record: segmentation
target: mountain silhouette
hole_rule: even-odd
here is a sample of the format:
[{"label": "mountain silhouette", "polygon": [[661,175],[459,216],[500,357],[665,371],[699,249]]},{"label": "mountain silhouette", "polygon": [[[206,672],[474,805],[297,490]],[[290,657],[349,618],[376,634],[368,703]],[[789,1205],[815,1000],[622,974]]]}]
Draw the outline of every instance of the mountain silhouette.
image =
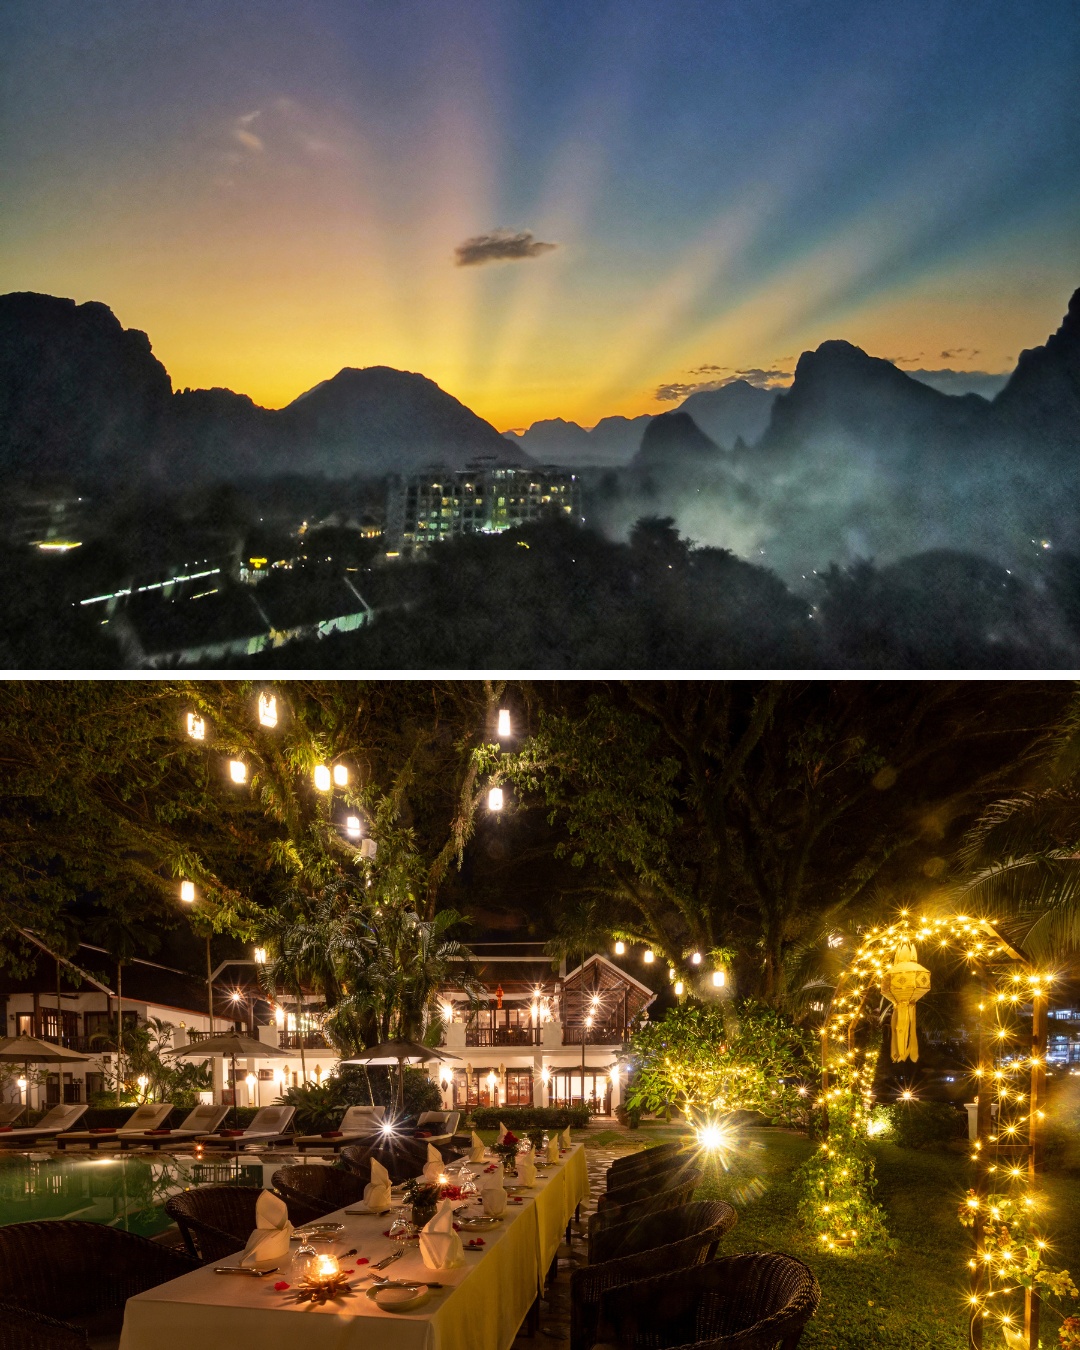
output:
[{"label": "mountain silhouette", "polygon": [[378,477],[390,472],[409,473],[430,463],[459,468],[478,458],[502,464],[529,463],[529,456],[425,376],[384,367],[342,370],[278,412],[260,407],[245,395],[222,389],[172,391],[171,379],[142,331],[125,330],[107,306],[32,293],[0,295],[0,468],[9,480],[31,483],[209,482],[282,473]]},{"label": "mountain silhouette", "polygon": [[1079,288],[1072,296],[1063,323],[1043,346],[1023,351],[1013,374],[993,405],[996,420],[1003,433],[1015,440],[1036,439],[1056,455],[1074,456],[1080,449],[1080,292]]},{"label": "mountain silhouette", "polygon": [[730,448],[740,439],[748,445],[756,443],[768,426],[773,405],[780,391],[773,389],[763,389],[744,380],[736,380],[715,390],[703,390],[688,396],[679,406],[678,410],[691,416],[699,427],[717,444]]},{"label": "mountain silhouette", "polygon": [[505,437],[523,448],[536,460],[572,467],[618,467],[629,463],[639,447],[642,433],[651,418],[646,414],[637,417],[609,416],[602,419],[590,430],[574,422],[559,418],[538,420],[523,432],[508,432]]},{"label": "mountain silhouette", "polygon": [[688,412],[674,411],[654,417],[645,428],[640,447],[632,463],[632,468],[649,470],[686,465],[689,460],[709,464],[722,454],[716,443],[701,430]]}]

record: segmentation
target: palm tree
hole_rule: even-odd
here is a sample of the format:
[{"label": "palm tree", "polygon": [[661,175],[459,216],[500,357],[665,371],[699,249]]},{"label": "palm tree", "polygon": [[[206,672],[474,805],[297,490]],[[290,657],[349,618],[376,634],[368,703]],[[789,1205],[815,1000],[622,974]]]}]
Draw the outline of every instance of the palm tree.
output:
[{"label": "palm tree", "polygon": [[1063,951],[1080,947],[1080,697],[1072,699],[1060,726],[1047,742],[1043,768],[1043,786],[992,803],[966,834],[960,853],[963,872],[956,889],[959,898],[995,915],[1029,921],[1023,947],[1033,958],[1060,957]]},{"label": "palm tree", "polygon": [[143,912],[142,907],[136,908],[130,897],[117,897],[107,903],[89,925],[90,934],[104,946],[116,962],[117,1020],[117,1053],[116,1102],[120,1105],[123,1083],[122,980],[123,966],[131,961],[139,949],[149,953],[156,951],[160,944],[158,936],[134,916]]}]

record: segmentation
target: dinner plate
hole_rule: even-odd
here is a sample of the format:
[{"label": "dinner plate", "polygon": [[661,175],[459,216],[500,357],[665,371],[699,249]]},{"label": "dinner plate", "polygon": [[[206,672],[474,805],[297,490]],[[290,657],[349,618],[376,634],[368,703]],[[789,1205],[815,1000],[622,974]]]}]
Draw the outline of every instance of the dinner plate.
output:
[{"label": "dinner plate", "polygon": [[502,1222],[502,1218],[474,1216],[476,1217],[460,1217],[457,1221],[461,1229],[478,1230],[488,1230]]},{"label": "dinner plate", "polygon": [[426,1302],[430,1295],[427,1285],[422,1285],[415,1289],[381,1286],[369,1289],[366,1294],[382,1309],[394,1312],[403,1312],[411,1310]]}]

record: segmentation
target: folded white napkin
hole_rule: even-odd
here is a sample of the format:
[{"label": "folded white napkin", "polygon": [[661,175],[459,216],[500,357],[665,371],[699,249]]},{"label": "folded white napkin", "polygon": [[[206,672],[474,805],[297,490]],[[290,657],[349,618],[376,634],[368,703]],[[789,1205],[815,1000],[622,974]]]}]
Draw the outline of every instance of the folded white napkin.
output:
[{"label": "folded white napkin", "polygon": [[570,1128],[568,1125],[562,1132],[560,1136],[560,1146],[568,1150],[571,1146]]},{"label": "folded white napkin", "polygon": [[445,1172],[445,1164],[441,1154],[433,1145],[427,1144],[427,1161],[423,1168],[423,1175],[425,1180],[431,1183],[437,1182],[439,1176]]},{"label": "folded white napkin", "polygon": [[445,1199],[439,1205],[435,1215],[421,1230],[419,1239],[420,1253],[426,1268],[433,1271],[449,1269],[464,1265],[464,1253],[460,1237],[453,1229],[454,1217],[452,1203]]},{"label": "folded white napkin", "polygon": [[474,1130],[471,1134],[471,1140],[469,1157],[469,1161],[474,1162],[482,1162],[485,1155],[485,1146]]},{"label": "folded white napkin", "polygon": [[504,1170],[500,1163],[493,1172],[482,1174],[478,1181],[481,1190],[484,1212],[490,1217],[499,1217],[505,1212],[507,1204],[507,1194],[504,1188]]},{"label": "folded white napkin", "polygon": [[391,1182],[386,1168],[376,1159],[372,1159],[370,1167],[371,1179],[364,1189],[362,1202],[369,1211],[377,1213],[387,1210],[391,1207]]},{"label": "folded white napkin", "polygon": [[289,1256],[289,1243],[293,1228],[289,1220],[285,1202],[270,1191],[264,1190],[258,1198],[256,1209],[257,1226],[250,1236],[239,1264],[258,1269],[268,1269],[284,1261]]},{"label": "folded white napkin", "polygon": [[510,1133],[507,1127],[500,1121],[499,1127],[498,1142],[500,1144],[504,1142],[507,1134]]},{"label": "folded white napkin", "polygon": [[519,1181],[522,1185],[531,1186],[535,1183],[537,1174],[536,1167],[535,1151],[531,1147],[526,1151],[517,1155],[516,1165]]},{"label": "folded white napkin", "polygon": [[547,1147],[547,1161],[550,1163],[558,1163],[560,1154],[559,1151],[559,1139],[557,1135],[550,1135]]}]

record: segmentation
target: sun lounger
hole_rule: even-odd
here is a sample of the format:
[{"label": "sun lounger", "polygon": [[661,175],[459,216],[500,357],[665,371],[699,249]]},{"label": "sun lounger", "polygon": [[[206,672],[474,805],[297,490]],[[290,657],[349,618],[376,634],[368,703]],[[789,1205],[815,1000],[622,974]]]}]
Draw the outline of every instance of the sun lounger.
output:
[{"label": "sun lounger", "polygon": [[427,1141],[436,1144],[449,1142],[456,1133],[461,1113],[457,1111],[441,1112],[443,1111],[423,1112],[418,1119],[414,1137],[427,1136]]},{"label": "sun lounger", "polygon": [[261,1108],[248,1127],[241,1132],[229,1131],[199,1136],[198,1142],[211,1149],[228,1149],[235,1152],[249,1145],[270,1145],[281,1142],[292,1142],[293,1134],[288,1128],[295,1113],[295,1107],[279,1105]]},{"label": "sun lounger", "polygon": [[171,1103],[140,1105],[119,1129],[106,1128],[74,1132],[70,1131],[57,1140],[57,1146],[62,1150],[72,1143],[86,1144],[89,1149],[95,1150],[103,1143],[117,1142],[126,1135],[140,1135],[161,1125],[171,1112],[173,1108]]},{"label": "sun lounger", "polygon": [[0,1131],[0,1146],[7,1146],[33,1143],[36,1139],[53,1138],[78,1121],[88,1108],[87,1104],[67,1104],[54,1106],[41,1121],[35,1126]]},{"label": "sun lounger", "polygon": [[293,1143],[300,1151],[316,1147],[338,1151],[341,1147],[377,1134],[386,1111],[385,1106],[352,1106],[347,1109],[336,1131],[296,1136]]},{"label": "sun lounger", "polygon": [[22,1115],[25,1110],[24,1104],[16,1102],[17,1103],[4,1103],[0,1104],[0,1128],[10,1126],[14,1126],[14,1122]]},{"label": "sun lounger", "polygon": [[219,1128],[228,1112],[229,1107],[202,1104],[194,1108],[177,1129],[156,1128],[136,1134],[125,1131],[120,1138],[121,1151],[134,1147],[150,1146],[156,1152],[164,1145],[187,1142]]}]

